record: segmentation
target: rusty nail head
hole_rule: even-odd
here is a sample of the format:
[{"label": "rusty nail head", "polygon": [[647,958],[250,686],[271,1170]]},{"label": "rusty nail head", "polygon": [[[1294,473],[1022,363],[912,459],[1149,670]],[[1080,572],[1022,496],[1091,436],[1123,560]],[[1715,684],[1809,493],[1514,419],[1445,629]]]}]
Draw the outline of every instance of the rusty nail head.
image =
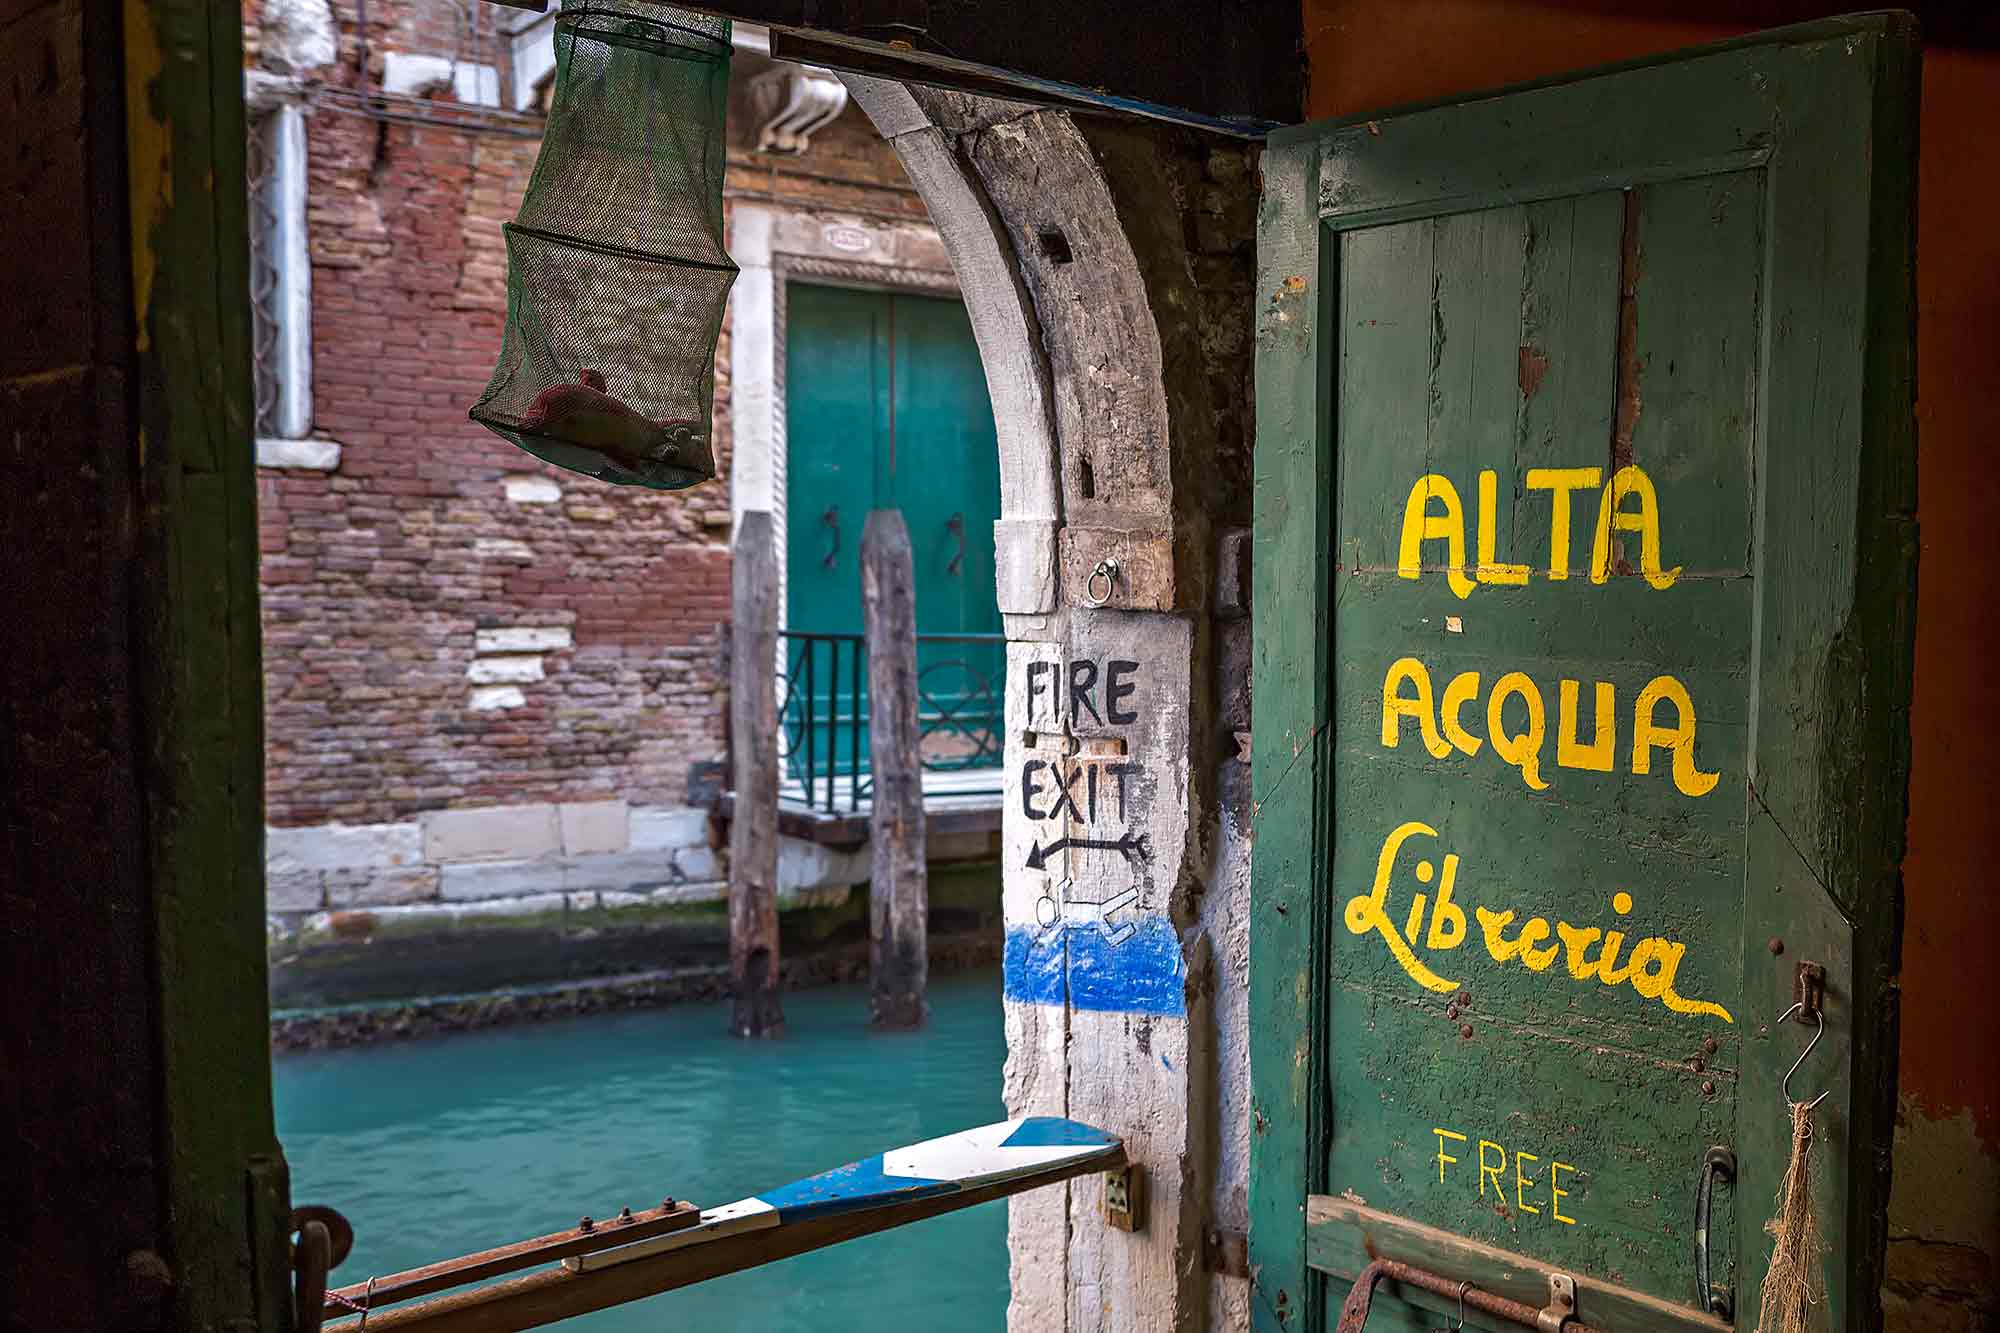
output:
[{"label": "rusty nail head", "polygon": [[1704,1071],[1705,1065],[1703,1060],[1698,1056],[1691,1059],[1690,1065],[1693,1072],[1700,1073]]},{"label": "rusty nail head", "polygon": [[1711,1080],[1704,1080],[1702,1084],[1702,1090],[1705,1095],[1714,1095],[1716,1088],[1715,1083]]},{"label": "rusty nail head", "polygon": [[1472,998],[1467,990],[1460,990],[1456,997],[1456,1002],[1461,1008],[1469,1006]]},{"label": "rusty nail head", "polygon": [[619,1218],[620,1222],[630,1222],[632,1219],[632,1212],[629,1206],[621,1207]]},{"label": "rusty nail head", "polygon": [[1445,1011],[1446,1017],[1450,1020],[1457,1020],[1459,1016],[1459,1011],[1456,1004],[1448,1004]]},{"label": "rusty nail head", "polygon": [[592,1231],[594,1227],[594,1223],[591,1217],[586,1215],[581,1218],[578,1225],[578,1230],[586,1233]]},{"label": "rusty nail head", "polygon": [[672,1196],[668,1196],[663,1199],[661,1206],[663,1210],[672,1210],[676,1205],[676,1201]]},{"label": "rusty nail head", "polygon": [[1462,1039],[1470,1039],[1473,1035],[1473,1029],[1470,1024],[1460,1026],[1459,1033]]},{"label": "rusty nail head", "polygon": [[1769,940],[1768,947],[1769,951],[1773,956],[1781,955],[1784,950],[1784,943],[1781,938],[1773,937]]},{"label": "rusty nail head", "polygon": [[1703,1046],[1704,1051],[1709,1054],[1713,1054],[1717,1052],[1718,1048],[1718,1042],[1712,1035],[1704,1039]]}]

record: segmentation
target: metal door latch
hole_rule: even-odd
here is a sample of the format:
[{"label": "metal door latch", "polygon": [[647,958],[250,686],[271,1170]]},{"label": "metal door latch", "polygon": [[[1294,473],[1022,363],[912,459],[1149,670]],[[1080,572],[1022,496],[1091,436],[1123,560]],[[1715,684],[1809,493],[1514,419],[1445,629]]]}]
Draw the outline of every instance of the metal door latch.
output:
[{"label": "metal door latch", "polygon": [[1563,1273],[1551,1273],[1548,1277],[1549,1302],[1537,1313],[1536,1326],[1542,1333],[1559,1333],[1570,1320],[1576,1317],[1576,1289],[1574,1277]]},{"label": "metal door latch", "polygon": [[1362,1270],[1342,1306],[1337,1323],[1337,1333],[1362,1333],[1368,1320],[1375,1286],[1383,1281],[1419,1288],[1500,1321],[1545,1333],[1598,1333],[1576,1322],[1576,1286],[1573,1276],[1555,1272],[1548,1276],[1549,1304],[1541,1309],[1478,1288],[1467,1281],[1456,1280],[1410,1264],[1388,1259],[1375,1259]]}]

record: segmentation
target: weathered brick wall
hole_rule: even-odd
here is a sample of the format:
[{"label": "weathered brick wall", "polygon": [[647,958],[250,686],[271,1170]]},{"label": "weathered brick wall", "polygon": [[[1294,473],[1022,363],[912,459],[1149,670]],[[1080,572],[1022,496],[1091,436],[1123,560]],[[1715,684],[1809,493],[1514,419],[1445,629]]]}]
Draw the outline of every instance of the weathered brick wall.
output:
[{"label": "weathered brick wall", "polygon": [[[546,467],[466,419],[497,358],[505,309],[505,255],[500,224],[516,211],[539,141],[380,121],[323,107],[308,117],[308,221],[312,266],[313,434],[341,444],[337,470],[260,469],[268,714],[267,815],[274,826],[393,822],[445,806],[623,799],[638,807],[684,805],[691,765],[724,757],[730,446],[727,333],[719,353],[716,435],[719,481],[674,495],[615,487]],[[732,111],[731,193],[806,209],[922,218],[923,209],[892,153],[854,110],[819,135],[803,159],[756,155],[740,80]],[[456,8],[441,0],[379,0],[368,7],[368,65],[376,82],[389,52],[448,53]],[[354,6],[335,3],[341,56],[314,77],[352,87],[362,53]],[[480,651],[481,631],[543,629],[539,651]],[[504,64],[504,43],[489,38],[478,58]]]}]

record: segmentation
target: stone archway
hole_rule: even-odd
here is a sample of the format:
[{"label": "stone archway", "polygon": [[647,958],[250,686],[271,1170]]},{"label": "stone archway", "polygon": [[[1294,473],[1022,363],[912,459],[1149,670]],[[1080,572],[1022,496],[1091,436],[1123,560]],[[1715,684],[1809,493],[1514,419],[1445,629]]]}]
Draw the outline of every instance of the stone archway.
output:
[{"label": "stone archway", "polygon": [[[1009,1206],[1013,1330],[1243,1327],[1248,1284],[1203,1272],[1208,1226],[1243,1227],[1247,1065],[1240,1017],[1222,1043],[1217,1009],[1241,1013],[1247,908],[1247,772],[1220,739],[1249,725],[1240,531],[1249,523],[1249,338],[1255,194],[1252,149],[1161,125],[1085,120],[1064,111],[844,75],[852,95],[899,151],[952,257],[986,368],[1001,449],[1002,517],[996,527],[999,601],[1009,637],[1003,907],[1008,929],[1006,1098],[1010,1114],[1065,1113],[1120,1132],[1146,1175],[1150,1216],[1135,1235],[1105,1227],[1098,1179],[1014,1199]],[[1068,846],[1144,838],[1145,854]],[[1118,575],[1087,587],[1102,561]]]}]

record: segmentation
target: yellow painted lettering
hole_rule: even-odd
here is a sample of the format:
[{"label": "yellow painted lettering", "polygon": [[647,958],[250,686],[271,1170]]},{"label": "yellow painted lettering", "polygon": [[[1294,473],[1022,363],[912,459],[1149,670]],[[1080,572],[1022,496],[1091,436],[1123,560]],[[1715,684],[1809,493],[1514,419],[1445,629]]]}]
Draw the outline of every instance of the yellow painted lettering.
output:
[{"label": "yellow painted lettering", "polygon": [[1516,1187],[1515,1204],[1518,1211],[1531,1214],[1539,1214],[1539,1207],[1526,1205],[1522,1197],[1525,1188],[1538,1183],[1531,1178],[1524,1177],[1522,1166],[1523,1161],[1540,1161],[1537,1155],[1517,1150],[1515,1154],[1515,1181]]},{"label": "yellow painted lettering", "polygon": [[1416,958],[1412,949],[1387,916],[1385,906],[1389,882],[1397,855],[1403,843],[1415,835],[1437,837],[1435,829],[1419,821],[1408,821],[1391,831],[1380,851],[1371,891],[1351,898],[1344,908],[1344,923],[1353,935],[1362,935],[1372,931],[1381,936],[1397,962],[1412,979],[1433,992],[1442,993],[1456,989],[1457,983],[1440,977]]},{"label": "yellow painted lettering", "polygon": [[1438,1138],[1438,1147],[1437,1158],[1440,1184],[1445,1182],[1445,1168],[1447,1164],[1456,1164],[1460,1159],[1445,1152],[1445,1142],[1447,1138],[1461,1143],[1468,1140],[1465,1134],[1441,1128],[1436,1128],[1432,1131]]},{"label": "yellow painted lettering", "polygon": [[[1539,775],[1539,756],[1545,736],[1545,719],[1543,703],[1539,690],[1524,672],[1509,672],[1497,681],[1488,700],[1487,727],[1496,755],[1520,770],[1527,785],[1533,790],[1546,790],[1549,784]],[[1504,730],[1503,709],[1507,699],[1517,696],[1523,699],[1528,709],[1528,725],[1524,731],[1511,738]]]},{"label": "yellow painted lettering", "polygon": [[[1381,742],[1384,747],[1395,748],[1399,743],[1401,718],[1413,716],[1417,719],[1423,744],[1433,758],[1443,758],[1450,753],[1450,745],[1440,736],[1434,717],[1430,676],[1421,661],[1413,657],[1405,657],[1392,662],[1385,676],[1383,691]],[[1403,696],[1402,687],[1406,681],[1412,685],[1414,693],[1408,697]]]},{"label": "yellow painted lettering", "polygon": [[[1651,681],[1640,693],[1635,703],[1632,773],[1642,775],[1649,773],[1651,750],[1659,745],[1671,749],[1673,783],[1682,794],[1692,797],[1704,796],[1718,784],[1719,772],[1705,773],[1696,768],[1694,756],[1697,721],[1693,704],[1685,687],[1674,676],[1662,675]],[[1663,701],[1674,703],[1677,723],[1670,728],[1659,726],[1655,721],[1656,708]]]},{"label": "yellow painted lettering", "polygon": [[[1641,570],[1649,585],[1657,591],[1672,587],[1682,569],[1661,570],[1659,513],[1654,487],[1642,469],[1634,464],[1619,469],[1602,491],[1592,551],[1591,581],[1600,585],[1609,575],[1611,531],[1639,533],[1641,540]],[[1637,496],[1639,503],[1639,513],[1626,512],[1623,502],[1629,496]]]},{"label": "yellow painted lettering", "polygon": [[1421,931],[1427,899],[1426,893],[1418,892],[1413,897],[1411,909],[1405,923],[1404,934],[1406,938],[1414,940]]},{"label": "yellow painted lettering", "polygon": [[1559,721],[1557,743],[1557,764],[1570,769],[1604,772],[1613,771],[1615,744],[1615,688],[1610,682],[1595,682],[1595,715],[1594,739],[1588,746],[1579,744],[1577,740],[1579,680],[1562,679],[1559,686]]},{"label": "yellow painted lettering", "polygon": [[1460,715],[1464,706],[1477,696],[1481,677],[1478,671],[1467,671],[1454,676],[1447,685],[1439,702],[1440,721],[1444,735],[1452,745],[1468,756],[1477,753],[1484,743],[1483,739],[1470,734],[1463,725]]},{"label": "yellow painted lettering", "polygon": [[1660,938],[1649,938],[1639,942],[1633,951],[1629,969],[1631,986],[1642,996],[1659,1001],[1675,1012],[1686,1014],[1708,1014],[1733,1024],[1733,1016],[1722,1005],[1706,1001],[1690,1000],[1674,992],[1674,981],[1685,950],[1685,945]]},{"label": "yellow painted lettering", "polygon": [[1552,580],[1567,579],[1570,546],[1571,492],[1596,488],[1600,483],[1601,469],[1592,467],[1562,469],[1540,468],[1530,469],[1525,473],[1524,486],[1527,490],[1548,490],[1551,494],[1550,558],[1548,577]]},{"label": "yellow painted lettering", "polygon": [[1477,536],[1477,577],[1480,583],[1499,585],[1523,585],[1528,582],[1530,570],[1526,565],[1497,563],[1495,558],[1496,536],[1497,485],[1495,470],[1482,470],[1478,475],[1479,501]]},{"label": "yellow painted lettering", "polygon": [[[1489,1171],[1493,1178],[1496,1197],[1505,1202],[1505,1191],[1500,1179],[1500,1173],[1506,1168],[1506,1152],[1501,1145],[1482,1139],[1478,1147],[1480,1186],[1480,1198],[1485,1198],[1486,1179]],[[1486,1158],[1487,1148],[1492,1148],[1501,1155],[1498,1163],[1489,1167]]]},{"label": "yellow painted lettering", "polygon": [[1488,953],[1498,962],[1507,962],[1518,958],[1531,970],[1539,972],[1547,969],[1559,954],[1559,947],[1552,945],[1544,950],[1533,949],[1534,943],[1549,934],[1549,923],[1544,917],[1531,918],[1513,940],[1506,939],[1503,932],[1516,916],[1512,910],[1495,912],[1482,906],[1475,906],[1475,915],[1482,929]]},{"label": "yellow painted lettering", "polygon": [[1448,950],[1458,948],[1465,938],[1467,924],[1464,911],[1451,901],[1459,859],[1456,854],[1445,856],[1437,900],[1432,912],[1429,931],[1425,940],[1426,946],[1433,950]]},{"label": "yellow painted lettering", "polygon": [[[1607,986],[1615,986],[1627,980],[1633,973],[1630,965],[1622,969],[1617,966],[1617,958],[1625,937],[1618,931],[1603,932],[1596,928],[1576,928],[1565,922],[1558,922],[1556,928],[1567,949],[1567,967],[1572,979],[1588,980],[1594,977]],[[1602,934],[1605,943],[1595,960],[1585,956],[1589,947]]]},{"label": "yellow painted lettering", "polygon": [[[1461,599],[1468,598],[1475,584],[1465,573],[1466,557],[1465,526],[1461,501],[1452,483],[1440,474],[1427,474],[1414,484],[1407,498],[1399,545],[1398,572],[1402,578],[1416,580],[1422,575],[1423,542],[1442,539],[1446,542],[1446,573],[1451,590]],[[1431,501],[1437,501],[1443,512],[1431,513]]]},{"label": "yellow painted lettering", "polygon": [[1550,1215],[1554,1220],[1570,1225],[1576,1225],[1576,1219],[1561,1213],[1559,1205],[1562,1198],[1569,1197],[1571,1192],[1559,1188],[1559,1172],[1565,1169],[1577,1174],[1577,1168],[1559,1161],[1551,1161],[1550,1190],[1551,1196]]}]

